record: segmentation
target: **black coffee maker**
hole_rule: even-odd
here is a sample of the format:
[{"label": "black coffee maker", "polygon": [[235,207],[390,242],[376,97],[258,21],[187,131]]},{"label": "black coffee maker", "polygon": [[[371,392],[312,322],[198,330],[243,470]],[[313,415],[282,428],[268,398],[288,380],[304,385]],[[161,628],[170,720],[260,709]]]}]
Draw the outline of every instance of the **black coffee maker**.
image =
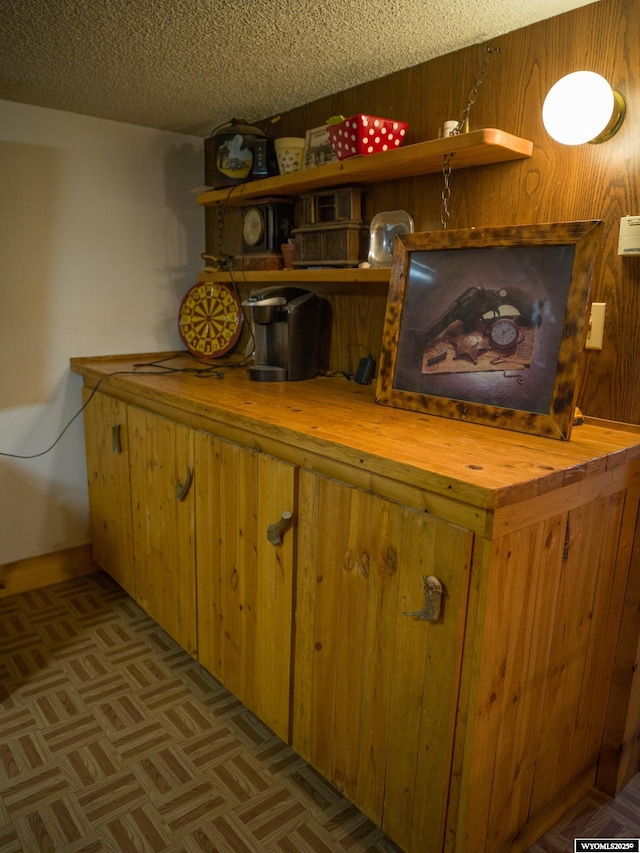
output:
[{"label": "black coffee maker", "polygon": [[252,380],[266,382],[303,380],[317,376],[321,333],[324,317],[325,301],[312,292],[294,286],[272,286],[254,292],[242,303],[249,311],[255,343],[255,363],[249,367],[249,376]]}]

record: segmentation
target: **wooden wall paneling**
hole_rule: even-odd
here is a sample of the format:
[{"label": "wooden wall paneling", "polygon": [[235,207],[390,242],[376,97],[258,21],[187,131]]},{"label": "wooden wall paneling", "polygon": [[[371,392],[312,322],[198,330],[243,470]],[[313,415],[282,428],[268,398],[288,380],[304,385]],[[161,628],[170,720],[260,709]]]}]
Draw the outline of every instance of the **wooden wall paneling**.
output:
[{"label": "wooden wall paneling", "polygon": [[[497,127],[534,141],[534,154],[529,160],[458,171],[454,169],[451,183],[450,228],[536,223],[602,218],[602,256],[593,279],[592,300],[607,303],[603,351],[586,351],[578,403],[585,414],[640,424],[640,396],[632,391],[640,381],[640,349],[637,345],[637,321],[640,314],[640,259],[617,256],[619,217],[640,212],[640,39],[640,0],[602,0],[496,38],[492,44],[501,49],[490,61],[470,115],[470,127]],[[298,134],[322,123],[331,115],[369,112],[402,118],[409,122],[406,144],[436,137],[443,120],[457,118],[476,79],[487,45],[475,45],[319,100],[283,115],[276,135]],[[542,103],[550,86],[563,75],[583,67],[604,74],[627,100],[627,117],[618,135],[603,145],[564,147],[547,136],[541,121]],[[390,182],[368,190],[364,208],[367,219],[380,210],[405,209],[414,217],[418,231],[440,227],[442,175],[431,175],[409,181]]]},{"label": "wooden wall paneling", "polygon": [[355,372],[359,359],[369,352],[378,363],[386,305],[388,285],[380,283],[370,284],[347,284],[321,287],[312,285],[309,289],[313,290],[327,300],[332,318],[330,333],[325,352],[325,360],[321,367],[327,370],[340,370]]}]

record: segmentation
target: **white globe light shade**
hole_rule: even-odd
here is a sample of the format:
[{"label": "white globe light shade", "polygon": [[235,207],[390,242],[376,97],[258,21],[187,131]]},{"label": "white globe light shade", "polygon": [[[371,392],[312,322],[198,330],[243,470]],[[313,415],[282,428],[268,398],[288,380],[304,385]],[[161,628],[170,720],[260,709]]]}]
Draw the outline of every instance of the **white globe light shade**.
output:
[{"label": "white globe light shade", "polygon": [[544,125],[550,136],[559,142],[568,145],[576,145],[586,143],[596,139],[611,122],[615,104],[614,92],[606,79],[596,73],[588,71],[578,71],[561,78],[548,92],[543,105],[542,116]]}]

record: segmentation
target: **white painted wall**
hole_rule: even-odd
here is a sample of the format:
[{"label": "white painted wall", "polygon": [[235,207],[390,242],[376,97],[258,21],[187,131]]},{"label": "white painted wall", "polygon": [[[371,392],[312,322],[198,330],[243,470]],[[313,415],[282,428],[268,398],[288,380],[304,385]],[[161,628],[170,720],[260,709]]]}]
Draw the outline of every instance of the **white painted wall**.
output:
[{"label": "white painted wall", "polygon": [[[190,189],[202,183],[202,139],[0,100],[0,452],[32,455],[48,448],[81,404],[81,378],[69,372],[69,358],[75,356],[157,351],[182,348],[177,329],[178,304],[200,270],[204,240],[203,216]],[[30,460],[0,456],[0,564],[89,542],[88,510],[82,424],[80,416],[50,453]]]}]

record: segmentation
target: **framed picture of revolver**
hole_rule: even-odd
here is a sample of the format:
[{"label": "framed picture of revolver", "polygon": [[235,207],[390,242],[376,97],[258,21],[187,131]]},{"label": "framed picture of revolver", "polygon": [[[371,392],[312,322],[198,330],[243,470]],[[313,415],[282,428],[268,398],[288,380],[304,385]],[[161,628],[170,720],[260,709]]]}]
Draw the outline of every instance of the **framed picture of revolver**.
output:
[{"label": "framed picture of revolver", "polygon": [[404,234],[395,253],[389,289],[376,394],[376,403],[565,440],[571,437],[577,388],[588,322],[590,285],[599,242],[599,220]]}]

